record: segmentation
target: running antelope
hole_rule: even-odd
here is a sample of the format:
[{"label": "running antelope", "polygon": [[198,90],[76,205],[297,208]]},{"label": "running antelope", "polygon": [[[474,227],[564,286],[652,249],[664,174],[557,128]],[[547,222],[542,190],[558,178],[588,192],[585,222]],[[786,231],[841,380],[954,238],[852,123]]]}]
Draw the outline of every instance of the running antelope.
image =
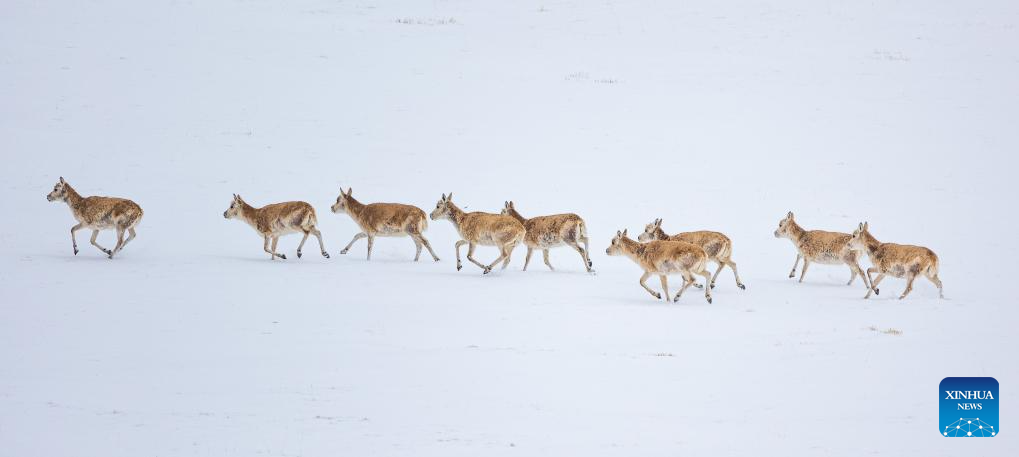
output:
[{"label": "running antelope", "polygon": [[[447,197],[444,193],[430,216],[432,220],[449,219],[463,238],[455,243],[458,271],[462,268],[460,249],[463,244],[468,244],[467,259],[482,269],[484,274],[488,274],[497,263],[503,262],[502,269],[506,268],[509,263],[513,249],[525,238],[526,231],[523,225],[512,217],[503,215],[480,212],[465,213],[452,202],[452,192]],[[484,265],[474,259],[473,255],[476,245],[495,246],[500,249],[500,255],[489,265]]]},{"label": "running antelope", "polygon": [[313,207],[309,203],[298,201],[272,204],[259,208],[255,208],[248,204],[238,195],[234,194],[230,207],[223,214],[226,219],[238,218],[245,222],[257,231],[264,239],[263,249],[274,260],[278,257],[285,260],[287,256],[276,252],[278,240],[281,236],[293,233],[304,233],[297,250],[298,259],[302,256],[302,249],[309,235],[314,235],[318,240],[322,256],[329,259],[329,254],[325,251],[320,231],[316,228],[317,220]]},{"label": "running antelope", "polygon": [[435,261],[439,261],[428,241],[422,234],[427,228],[427,219],[424,211],[414,206],[394,203],[381,203],[363,204],[352,197],[352,187],[345,192],[341,189],[335,204],[331,208],[333,213],[347,213],[357,224],[361,230],[340,253],[345,255],[354,243],[361,238],[367,238],[367,257],[369,261],[374,241],[376,236],[388,237],[407,236],[411,237],[416,246],[416,253],[414,261],[418,261],[422,251],[422,246],[427,249]]},{"label": "running antelope", "polygon": [[[866,253],[874,266],[867,269],[867,276],[870,280],[870,288],[864,298],[869,298],[872,292],[879,295],[878,285],[887,275],[897,278],[905,277],[907,281],[906,287],[899,299],[905,298],[912,290],[914,281],[917,276],[922,274],[938,287],[940,298],[944,298],[942,283],[938,277],[939,260],[936,254],[926,247],[879,242],[870,234],[868,223],[861,223],[853,233],[849,245]],[[869,276],[875,272],[879,273],[876,279]]]},{"label": "running antelope", "polygon": [[[48,202],[61,201],[67,203],[78,223],[70,229],[73,251],[76,256],[79,251],[76,244],[75,233],[78,229],[86,228],[92,230],[90,243],[107,255],[110,260],[125,247],[136,235],[135,228],[143,217],[143,212],[139,205],[129,199],[97,196],[83,197],[74,190],[61,176],[53,189],[47,196]],[[117,231],[117,244],[112,250],[104,248],[96,242],[100,230],[113,229]],[[128,232],[128,238],[124,238],[124,232]]]},{"label": "running antelope", "polygon": [[851,235],[845,233],[814,230],[808,231],[803,229],[795,222],[793,213],[789,212],[786,217],[779,222],[778,228],[774,233],[775,238],[789,238],[797,250],[797,257],[788,278],[795,278],[796,268],[802,258],[803,268],[800,275],[799,282],[803,282],[804,277],[811,262],[826,264],[846,264],[851,270],[851,277],[847,284],[851,286],[858,274],[862,279],[866,288],[870,289],[870,282],[859,265],[858,260],[861,254],[859,250],[852,248],[849,243]]},{"label": "running antelope", "polygon": [[[708,258],[703,249],[696,245],[680,241],[652,241],[645,243],[640,243],[629,238],[625,229],[613,238],[611,244],[606,250],[606,254],[612,256],[625,255],[639,265],[644,271],[639,281],[641,286],[658,300],[664,296],[646,286],[646,280],[653,275],[659,275],[665,300],[669,301],[667,274],[682,274],[684,281],[682,287],[672,301],[678,301],[683,292],[695,282],[693,274],[702,275],[707,283],[712,278],[706,267]],[[703,287],[708,304],[712,302],[710,287]]]},{"label": "running antelope", "polygon": [[657,240],[682,241],[697,245],[703,249],[709,260],[716,263],[718,267],[710,282],[710,287],[714,288],[717,277],[727,264],[733,271],[738,288],[745,290],[746,288],[739,278],[736,263],[731,259],[732,251],[732,242],[727,236],[719,232],[709,231],[684,232],[669,236],[661,229],[662,219],[659,218],[646,226],[644,233],[638,236],[638,241],[643,242]]},{"label": "running antelope", "polygon": [[[545,264],[553,271],[555,270],[549,261],[549,249],[565,245],[569,246],[580,254],[587,272],[594,272],[588,253],[589,249],[585,222],[577,215],[571,213],[537,217],[526,219],[517,212],[512,201],[506,201],[501,214],[511,216],[522,224],[525,228],[526,234],[523,243],[528,247],[523,270],[526,271],[534,249],[542,250]],[[584,248],[578,246],[582,241]]]}]

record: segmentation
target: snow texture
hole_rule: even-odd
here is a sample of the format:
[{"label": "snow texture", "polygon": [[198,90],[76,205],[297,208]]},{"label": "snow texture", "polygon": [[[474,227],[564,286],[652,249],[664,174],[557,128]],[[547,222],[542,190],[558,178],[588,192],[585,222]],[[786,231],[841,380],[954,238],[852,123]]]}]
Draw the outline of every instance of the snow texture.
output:
[{"label": "snow texture", "polygon": [[[262,1],[6,0],[0,4],[0,215],[0,456],[333,456],[1016,455],[1016,386],[1015,209],[1019,103],[1019,8],[1014,1],[929,2],[749,1]],[[455,229],[446,221],[431,221],[427,235],[442,260],[414,262],[410,238],[380,238],[368,263],[363,239],[346,256],[338,253],[358,230],[349,217],[328,212],[342,184],[363,202],[400,201],[430,211],[444,191],[466,210],[498,211],[510,199],[524,216],[576,212],[588,221],[595,276],[568,247],[552,251],[553,273],[537,257],[521,272],[525,249],[516,249],[510,269],[485,276],[467,261],[455,272]],[[928,246],[940,256],[946,301],[922,278],[906,301],[896,300],[905,282],[887,278],[870,301],[844,266],[813,265],[802,285],[787,277],[796,254],[790,242],[771,235],[788,210],[805,228],[848,231],[866,219],[878,240]],[[746,291],[736,289],[730,270],[722,272],[711,305],[693,288],[677,303],[656,302],[636,284],[641,271],[625,258],[604,255],[616,229],[636,231],[658,216],[667,232],[712,228],[730,235]],[[71,255],[69,208],[43,199],[61,175],[83,194],[131,197],[146,210],[135,241],[110,261],[79,235],[80,255]],[[939,431],[936,387],[945,376],[994,376],[1002,385],[1002,434],[985,440],[946,440]],[[287,261],[270,261],[252,228],[221,216],[235,192],[257,205],[299,199],[314,204],[331,259],[321,258],[313,238],[299,261],[293,234],[279,242]],[[478,259],[494,260],[495,248],[482,247]]]}]

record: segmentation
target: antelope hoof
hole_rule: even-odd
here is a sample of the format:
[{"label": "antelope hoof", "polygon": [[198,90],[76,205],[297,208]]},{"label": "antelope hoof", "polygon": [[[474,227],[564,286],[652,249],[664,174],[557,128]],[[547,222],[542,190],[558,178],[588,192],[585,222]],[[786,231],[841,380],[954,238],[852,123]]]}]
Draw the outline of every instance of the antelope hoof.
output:
[{"label": "antelope hoof", "polygon": [[296,254],[298,258],[301,258],[302,257],[302,253],[303,252],[299,251],[298,250]]},{"label": "antelope hoof", "polygon": [[111,252],[108,256],[108,259],[113,259],[113,255]]},{"label": "antelope hoof", "polygon": [[486,267],[483,271],[483,274],[487,275],[488,274],[492,271],[491,268]]},{"label": "antelope hoof", "polygon": [[875,295],[879,295],[880,294],[880,290],[881,289],[877,288],[872,289],[874,290]]},{"label": "antelope hoof", "polygon": [[79,251],[75,246],[73,249],[74,256],[75,255],[77,255]]},{"label": "antelope hoof", "polygon": [[738,287],[742,290],[746,290],[746,286],[743,284],[738,284]]},{"label": "antelope hoof", "polygon": [[278,254],[278,255],[281,259],[285,260],[288,258],[284,255],[286,254]]},{"label": "antelope hoof", "polygon": [[695,283],[694,282],[693,287],[700,289],[703,289],[703,285],[699,284],[700,283]]},{"label": "antelope hoof", "polygon": [[589,269],[591,267],[593,267],[593,261],[592,263],[589,259],[588,264]]},{"label": "antelope hoof", "polygon": [[711,297],[706,297],[707,302],[710,304],[711,304],[713,300],[712,299]]},{"label": "antelope hoof", "polygon": [[653,296],[657,299],[661,299],[661,294],[657,293],[654,293]]},{"label": "antelope hoof", "polygon": [[327,252],[323,251],[321,253],[323,257],[329,259],[330,257],[330,256]]},{"label": "antelope hoof", "polygon": [[341,256],[343,254],[347,254],[348,250],[349,249],[344,249],[340,251]]},{"label": "antelope hoof", "polygon": [[435,257],[434,260],[435,262],[439,262],[440,260],[439,258]]},{"label": "antelope hoof", "polygon": [[795,270],[793,270],[789,275],[788,277],[790,278],[794,278],[795,276]]},{"label": "antelope hoof", "polygon": [[711,283],[710,286],[711,289],[714,289],[715,288],[715,284],[713,283]]},{"label": "antelope hoof", "polygon": [[678,294],[672,301],[675,303],[676,301],[677,303],[680,297]]},{"label": "antelope hoof", "polygon": [[907,295],[903,295],[899,297],[899,300],[901,300],[905,298],[906,296]]},{"label": "antelope hoof", "polygon": [[457,271],[460,271],[462,268],[462,264],[458,263],[456,267]]}]

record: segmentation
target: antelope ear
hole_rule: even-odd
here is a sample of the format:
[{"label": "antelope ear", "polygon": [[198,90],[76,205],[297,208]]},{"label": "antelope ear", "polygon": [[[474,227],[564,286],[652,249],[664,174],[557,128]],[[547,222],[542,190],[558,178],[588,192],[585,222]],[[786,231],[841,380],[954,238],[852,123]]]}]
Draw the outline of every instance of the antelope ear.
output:
[{"label": "antelope ear", "polygon": [[620,237],[621,237],[623,233],[622,232],[617,230],[617,235],[615,236]]},{"label": "antelope ear", "polygon": [[658,218],[655,225],[659,227],[660,227],[662,223],[662,219],[660,218]]},{"label": "antelope ear", "polygon": [[66,183],[63,177],[62,176],[59,178],[59,182],[62,184],[65,184]]},{"label": "antelope ear", "polygon": [[627,236],[627,231],[629,230],[625,229],[624,229],[622,233],[623,236]]},{"label": "antelope ear", "polygon": [[791,211],[787,213],[787,219],[791,219],[790,220],[794,218],[794,215]]},{"label": "antelope ear", "polygon": [[869,223],[868,222],[864,222],[861,230],[868,231],[869,225]]},{"label": "antelope ear", "polygon": [[451,192],[448,194],[447,201],[451,201],[452,197],[452,192]]},{"label": "antelope ear", "polygon": [[352,187],[348,187],[346,194],[348,197],[351,196],[352,192]]}]

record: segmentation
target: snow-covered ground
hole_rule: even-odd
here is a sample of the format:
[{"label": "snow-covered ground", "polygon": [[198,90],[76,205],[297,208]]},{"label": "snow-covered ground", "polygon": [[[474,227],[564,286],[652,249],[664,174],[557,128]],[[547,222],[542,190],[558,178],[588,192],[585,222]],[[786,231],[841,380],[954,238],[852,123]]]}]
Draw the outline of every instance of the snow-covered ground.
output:
[{"label": "snow-covered ground", "polygon": [[[0,4],[0,215],[0,456],[844,455],[1015,455],[1017,414],[1015,212],[1019,101],[1019,7],[1015,2],[667,1],[52,1],[6,0]],[[467,210],[497,211],[510,198],[525,216],[576,211],[588,221],[596,276],[585,274],[574,251],[553,251],[554,274],[537,258],[521,273],[524,249],[518,247],[510,269],[485,276],[471,264],[455,272],[453,227],[446,221],[433,221],[427,234],[443,261],[414,263],[410,239],[379,239],[368,263],[363,240],[344,256],[338,252],[357,231],[348,217],[328,212],[342,184],[363,201],[399,201],[430,210],[444,191]],[[887,279],[878,298],[864,301],[862,285],[846,286],[848,268],[814,265],[801,285],[786,277],[796,255],[789,241],[771,236],[780,218],[791,209],[806,228],[848,231],[865,219],[879,240],[926,245],[939,253],[947,301],[922,279],[908,300],[896,300],[904,281]],[[723,272],[711,306],[694,290],[674,305],[656,302],[639,287],[637,266],[603,252],[616,229],[638,230],[658,216],[668,231],[712,228],[729,234],[747,291],[735,289],[730,271]],[[115,261],[106,260],[79,232],[80,255],[71,255],[69,209],[43,199],[61,174],[82,193],[131,197],[146,210],[137,238]],[[314,243],[302,260],[269,261],[254,230],[221,216],[235,192],[256,205],[300,198],[315,205],[331,260],[318,257]],[[937,385],[946,376],[994,376],[1001,384],[1002,435],[980,441],[939,437]],[[283,238],[280,249],[292,255],[299,237]],[[495,249],[479,248],[479,258],[494,259]]]}]

